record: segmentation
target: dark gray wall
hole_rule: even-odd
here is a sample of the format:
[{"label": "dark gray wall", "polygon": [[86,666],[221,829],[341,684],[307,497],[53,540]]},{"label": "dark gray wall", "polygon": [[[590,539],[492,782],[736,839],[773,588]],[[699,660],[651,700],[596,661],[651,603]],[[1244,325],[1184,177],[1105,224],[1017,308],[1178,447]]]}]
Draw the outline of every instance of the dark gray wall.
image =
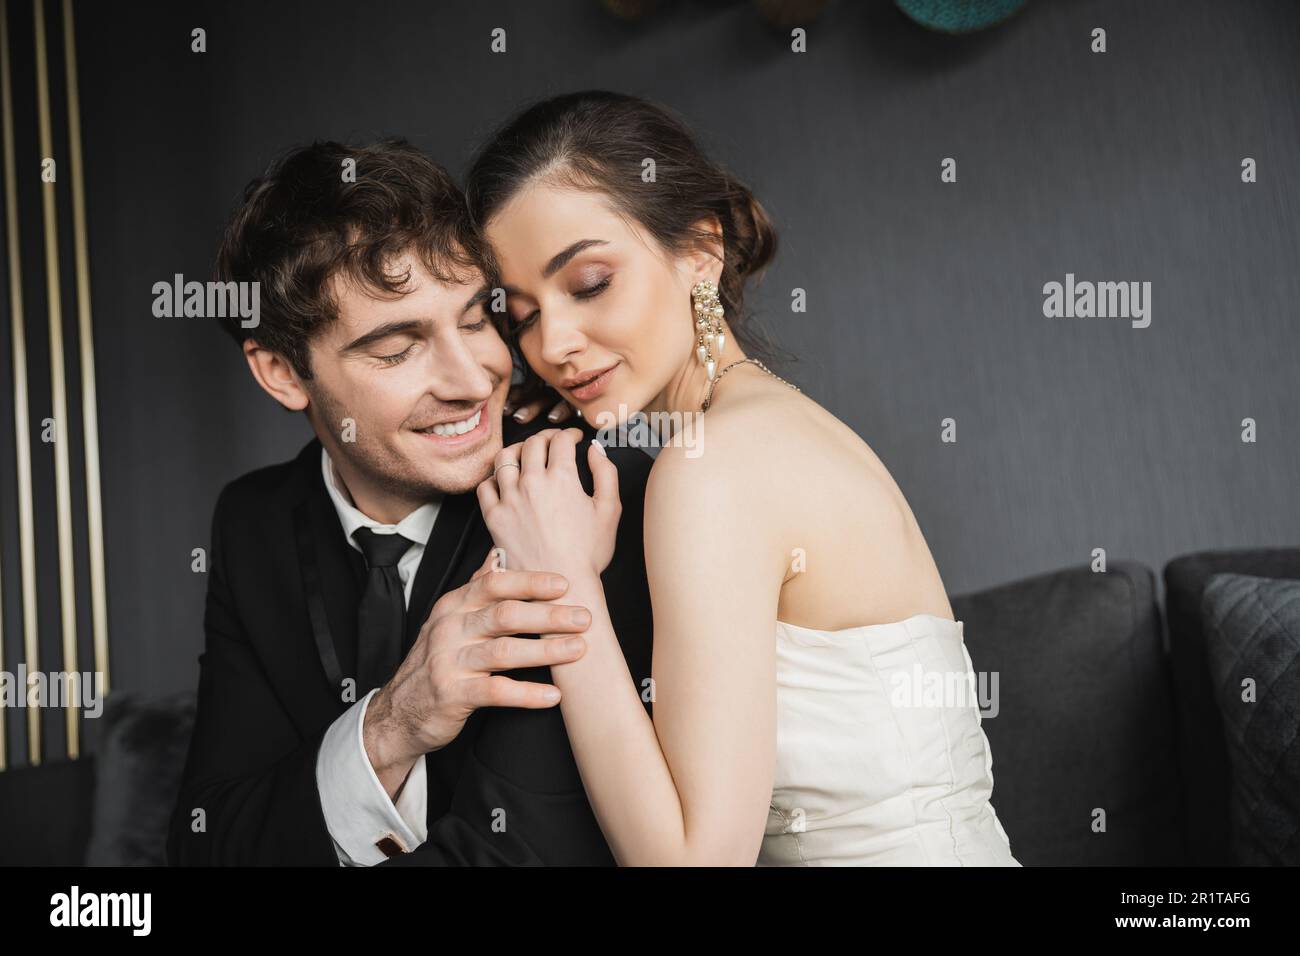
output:
[{"label": "dark gray wall", "polygon": [[[190,549],[206,545],[211,508],[221,484],[252,468],[291,457],[310,432],[256,391],[233,345],[200,319],[153,319],[151,285],[176,273],[206,278],[223,221],[244,183],[283,147],[313,139],[406,135],[459,173],[479,138],[528,97],[600,86],[652,96],[682,111],[713,151],[751,184],[777,221],[784,247],[754,301],[767,324],[802,360],[790,373],[875,448],[907,494],[952,594],[1088,560],[1093,547],[1158,568],[1171,556],[1201,548],[1300,543],[1296,304],[1299,298],[1300,10],[1292,3],[1147,0],[1143,3],[1035,1],[1001,28],[963,39],[925,33],[886,3],[835,2],[809,29],[809,53],[798,56],[744,4],[684,3],[635,28],[610,19],[593,0],[556,3],[78,3],[115,687],[160,692],[194,686],[206,579],[190,571]],[[1151,281],[1154,321],[1142,331],[1121,320],[1044,319],[1041,286],[1070,272],[1082,279]],[[939,162],[950,155],[959,161],[958,184],[940,184]],[[1092,27],[1108,28],[1109,53],[1088,52]],[[508,29],[508,54],[489,53],[489,31]],[[1240,183],[1243,156],[1259,161],[1259,183]],[[191,54],[189,31],[207,28],[208,53]],[[807,289],[809,312],[790,313],[791,288]],[[956,418],[958,443],[940,443],[940,420]],[[1240,442],[1240,421],[1258,420],[1258,444]]]}]

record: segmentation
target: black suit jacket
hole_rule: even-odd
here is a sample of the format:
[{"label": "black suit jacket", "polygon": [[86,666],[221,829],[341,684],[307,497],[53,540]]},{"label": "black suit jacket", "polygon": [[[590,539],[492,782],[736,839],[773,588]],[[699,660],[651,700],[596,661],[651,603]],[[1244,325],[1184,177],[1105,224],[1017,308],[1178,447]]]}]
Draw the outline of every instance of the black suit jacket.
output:
[{"label": "black suit jacket", "polygon": [[[172,865],[339,865],[325,822],[315,777],[317,753],[327,728],[352,704],[342,698],[343,678],[354,676],[357,659],[357,608],[364,581],[363,560],[348,544],[322,479],[320,442],[312,440],[293,461],[253,472],[224,487],[214,511],[196,723],[167,843]],[[543,710],[487,708],[475,712],[451,745],[425,756],[428,786],[428,839],[421,847],[386,862],[405,865],[610,865],[614,862],[587,801],[558,706]],[[636,684],[649,677],[652,625],[643,554],[642,505],[651,459],[637,449],[607,449],[618,468],[623,511],[614,558],[603,576],[611,616]],[[464,584],[484,561],[492,544],[473,492],[445,496],[411,589],[405,650],[409,650],[437,597]],[[545,423],[518,426],[506,419],[505,442],[518,441]],[[548,667],[510,672],[517,679],[550,681]],[[579,444],[578,467],[585,489],[592,490],[585,448]]]}]

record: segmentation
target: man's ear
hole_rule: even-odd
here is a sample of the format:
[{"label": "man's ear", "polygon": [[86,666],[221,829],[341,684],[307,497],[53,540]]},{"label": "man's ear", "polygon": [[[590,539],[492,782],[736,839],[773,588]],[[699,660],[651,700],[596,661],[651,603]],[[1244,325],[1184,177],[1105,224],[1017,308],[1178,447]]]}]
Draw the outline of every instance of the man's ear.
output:
[{"label": "man's ear", "polygon": [[691,285],[705,279],[718,283],[722,272],[724,251],[722,227],[718,219],[711,216],[695,223],[691,229],[699,237],[691,246],[684,258],[684,264]]},{"label": "man's ear", "polygon": [[252,338],[243,341],[243,350],[251,373],[259,385],[271,396],[290,411],[303,411],[309,403],[309,397],[298,376],[288,361],[279,354],[261,346]]}]

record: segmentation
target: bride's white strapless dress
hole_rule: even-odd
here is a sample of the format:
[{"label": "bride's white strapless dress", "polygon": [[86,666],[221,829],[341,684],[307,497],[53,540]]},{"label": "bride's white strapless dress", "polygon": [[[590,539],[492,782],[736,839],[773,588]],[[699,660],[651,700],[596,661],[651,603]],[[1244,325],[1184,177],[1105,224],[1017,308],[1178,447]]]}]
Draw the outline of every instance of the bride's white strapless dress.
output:
[{"label": "bride's white strapless dress", "polygon": [[923,613],[900,621],[825,632],[777,622],[777,745],[773,797],[757,865],[1018,866],[990,800],[993,786],[991,753],[974,693],[923,693],[925,685],[935,688],[937,672],[948,687],[966,677],[968,690],[974,690],[974,669],[964,642],[963,623]]}]

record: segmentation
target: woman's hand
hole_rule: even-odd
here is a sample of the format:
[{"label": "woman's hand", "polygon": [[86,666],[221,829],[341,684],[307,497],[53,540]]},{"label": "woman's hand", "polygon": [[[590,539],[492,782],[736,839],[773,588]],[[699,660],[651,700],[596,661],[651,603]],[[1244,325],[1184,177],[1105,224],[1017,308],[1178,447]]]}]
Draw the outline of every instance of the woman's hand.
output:
[{"label": "woman's hand", "polygon": [[616,468],[596,441],[590,444],[587,451],[594,482],[594,496],[588,496],[582,488],[576,468],[576,445],[583,432],[574,428],[562,430],[547,429],[505,449],[496,457],[494,474],[478,485],[478,498],[487,525],[497,546],[504,550],[505,566],[513,570],[551,571],[573,577],[593,573],[598,577],[612,559],[621,507]]},{"label": "woman's hand", "polygon": [[546,417],[550,422],[557,423],[567,420],[574,414],[574,409],[552,389],[543,386],[540,390],[529,390],[527,385],[517,385],[510,389],[504,410],[505,414],[510,415],[520,424],[529,422],[544,410],[549,409]]}]

